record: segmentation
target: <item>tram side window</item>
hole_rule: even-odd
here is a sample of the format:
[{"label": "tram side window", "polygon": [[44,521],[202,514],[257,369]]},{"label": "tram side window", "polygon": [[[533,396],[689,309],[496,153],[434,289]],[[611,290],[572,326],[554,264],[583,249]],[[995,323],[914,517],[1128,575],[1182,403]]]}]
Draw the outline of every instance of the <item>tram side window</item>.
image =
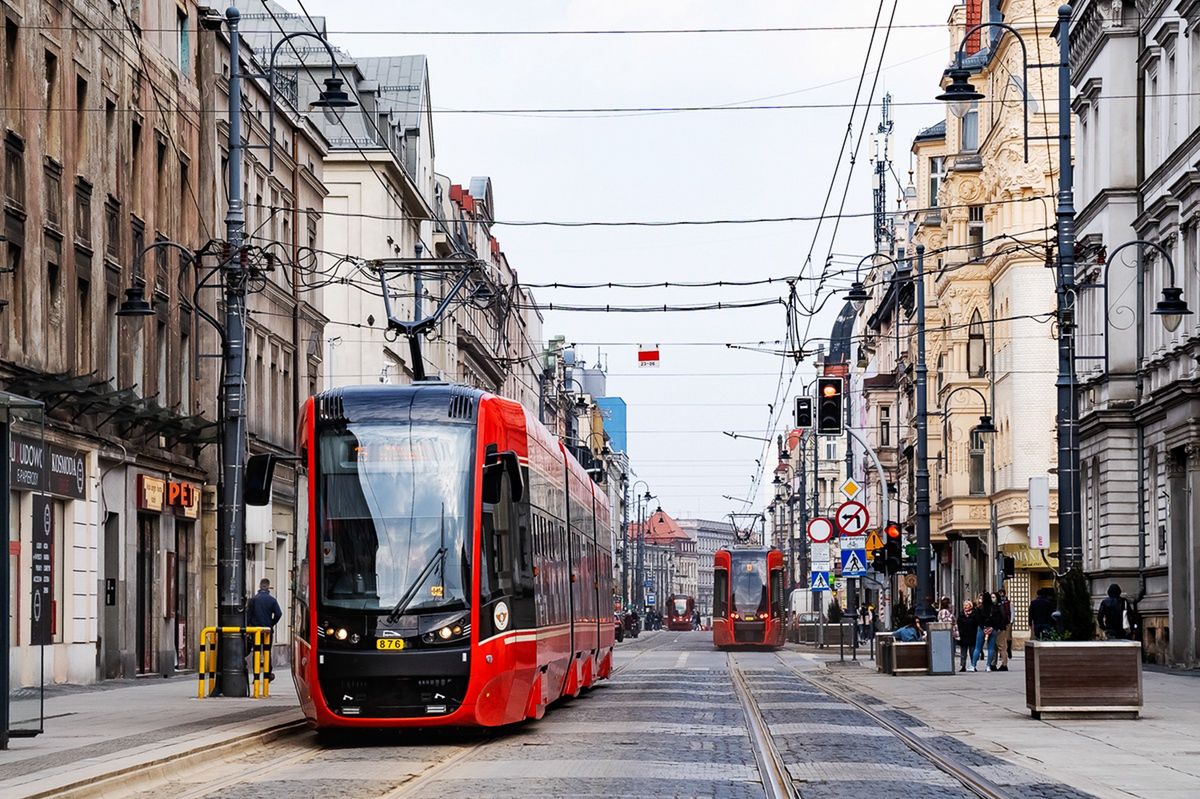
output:
[{"label": "tram side window", "polygon": [[723,569],[715,569],[714,574],[713,601],[713,613],[714,617],[723,617],[727,615],[729,611],[728,604],[728,595],[729,579],[727,570]]},{"label": "tram side window", "polygon": [[784,614],[783,583],[783,571],[780,569],[775,569],[771,571],[770,581],[771,601],[771,615],[775,618],[782,618]]},{"label": "tram side window", "polygon": [[486,476],[484,480],[496,480],[496,485],[487,487],[484,493],[485,499],[481,521],[483,529],[482,541],[484,549],[481,573],[481,600],[485,603],[514,593],[513,566],[513,530],[515,519],[511,482],[507,472],[497,469],[493,473]]},{"label": "tram side window", "polygon": [[[293,613],[292,628],[297,636],[303,640],[309,640],[309,619],[308,606],[309,584],[309,506],[308,502],[309,488],[307,469],[299,465],[296,470],[296,493],[299,509],[295,516],[296,540],[294,548],[295,565],[293,571],[292,595],[293,599]],[[307,451],[301,449],[299,464],[307,464]]]}]

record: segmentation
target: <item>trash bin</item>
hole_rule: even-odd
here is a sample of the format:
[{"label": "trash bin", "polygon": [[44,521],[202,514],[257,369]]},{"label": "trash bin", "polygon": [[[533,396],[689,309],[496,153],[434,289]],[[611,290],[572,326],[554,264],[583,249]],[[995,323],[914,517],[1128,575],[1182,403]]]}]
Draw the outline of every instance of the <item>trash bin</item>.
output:
[{"label": "trash bin", "polygon": [[932,622],[927,625],[928,659],[928,674],[954,674],[954,645],[951,624],[944,622]]},{"label": "trash bin", "polygon": [[893,636],[893,632],[876,632],[874,639],[876,668],[879,673],[891,674],[892,670],[893,650],[892,652]]}]

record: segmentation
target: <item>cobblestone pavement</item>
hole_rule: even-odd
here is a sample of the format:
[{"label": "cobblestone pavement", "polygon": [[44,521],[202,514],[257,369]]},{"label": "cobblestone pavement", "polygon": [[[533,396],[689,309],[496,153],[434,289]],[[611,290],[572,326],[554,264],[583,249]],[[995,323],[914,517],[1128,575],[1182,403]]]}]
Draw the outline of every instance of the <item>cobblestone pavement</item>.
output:
[{"label": "cobblestone pavement", "polygon": [[[835,697],[790,669],[770,652],[722,653],[714,650],[706,634],[659,632],[619,645],[617,674],[585,695],[552,708],[542,720],[501,731],[423,734],[380,733],[344,739],[332,745],[307,733],[144,789],[135,798],[220,796],[224,799],[281,799],[421,796],[443,799],[570,797],[717,797],[763,799],[764,795],[745,711],[732,684],[731,668],[740,669],[800,797],[828,799],[874,795],[939,799],[974,796],[953,777],[935,767],[857,707]],[[1046,784],[1043,779],[933,731],[912,717],[877,704],[873,708],[910,730],[944,754],[1003,786],[1005,796],[1068,799],[1087,796],[1064,786]],[[818,682],[821,670],[809,673]]]}]

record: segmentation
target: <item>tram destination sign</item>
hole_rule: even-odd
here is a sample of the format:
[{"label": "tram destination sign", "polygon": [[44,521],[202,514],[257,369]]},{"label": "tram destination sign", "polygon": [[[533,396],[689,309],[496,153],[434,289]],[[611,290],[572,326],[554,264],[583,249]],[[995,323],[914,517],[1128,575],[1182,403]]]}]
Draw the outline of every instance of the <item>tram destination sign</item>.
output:
[{"label": "tram destination sign", "polygon": [[72,499],[86,499],[86,457],[83,451],[66,448],[26,436],[12,435],[10,443],[10,488],[14,490],[45,492]]}]

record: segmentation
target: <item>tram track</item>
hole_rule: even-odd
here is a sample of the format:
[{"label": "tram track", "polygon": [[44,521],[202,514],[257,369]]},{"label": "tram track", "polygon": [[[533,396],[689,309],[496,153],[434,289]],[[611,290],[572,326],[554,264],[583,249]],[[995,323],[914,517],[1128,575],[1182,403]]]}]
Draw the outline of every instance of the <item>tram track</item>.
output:
[{"label": "tram track", "polygon": [[792,780],[786,764],[772,738],[770,730],[763,716],[747,680],[732,653],[727,653],[727,659],[730,679],[744,711],[748,730],[766,799],[800,799],[800,794]]},{"label": "tram track", "polygon": [[[834,687],[826,680],[819,681],[792,666],[776,653],[776,657],[785,670],[813,687],[854,708],[868,717],[879,726],[886,730],[907,747],[956,781],[964,788],[982,799],[1010,799],[1010,794],[1003,788],[973,769],[947,757],[900,725],[890,720],[873,708],[860,700],[849,690],[842,686]],[[831,680],[838,679],[826,670],[825,675]]]}]

